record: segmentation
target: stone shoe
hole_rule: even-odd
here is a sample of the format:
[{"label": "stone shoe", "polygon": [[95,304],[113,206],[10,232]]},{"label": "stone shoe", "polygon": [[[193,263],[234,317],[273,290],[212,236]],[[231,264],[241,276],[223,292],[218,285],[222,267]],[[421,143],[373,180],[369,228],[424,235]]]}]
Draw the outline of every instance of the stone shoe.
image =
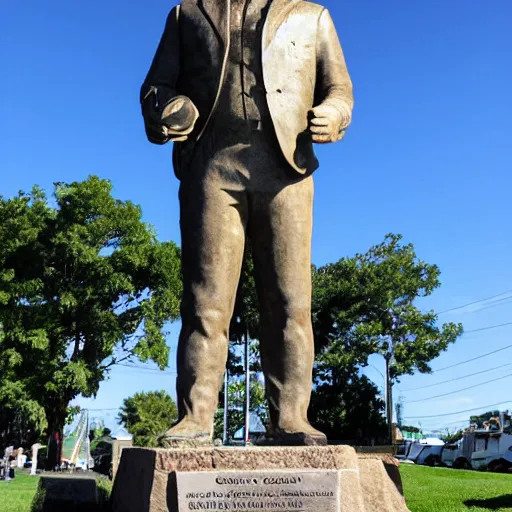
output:
[{"label": "stone shoe", "polygon": [[304,428],[288,429],[275,428],[268,434],[256,440],[255,443],[260,446],[325,446],[328,444],[326,435],[307,424],[302,427]]},{"label": "stone shoe", "polygon": [[166,448],[189,448],[212,445],[212,436],[210,432],[202,427],[190,418],[185,418],[159,438],[159,446]]}]

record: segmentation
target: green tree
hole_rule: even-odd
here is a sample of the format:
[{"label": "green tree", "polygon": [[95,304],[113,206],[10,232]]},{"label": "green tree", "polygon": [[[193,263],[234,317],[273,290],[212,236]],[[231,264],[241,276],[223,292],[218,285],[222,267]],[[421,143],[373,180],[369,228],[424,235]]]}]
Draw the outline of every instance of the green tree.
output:
[{"label": "green tree", "polygon": [[[238,379],[231,381],[228,387],[228,439],[232,440],[236,432],[244,427],[245,393],[245,381]],[[257,416],[265,427],[268,423],[268,408],[266,403],[264,387],[259,380],[257,374],[252,373],[250,383],[250,413]],[[219,402],[220,406],[215,415],[214,432],[214,439],[223,439],[224,413],[224,391],[221,391]]]},{"label": "green tree", "polygon": [[94,420],[94,426],[89,431],[89,437],[91,453],[94,450],[98,442],[104,438],[110,439],[111,434],[111,430],[105,427],[103,421]]},{"label": "green tree", "polygon": [[61,439],[70,401],[78,395],[93,396],[113,365],[134,356],[143,361],[154,360],[161,369],[167,366],[169,350],[165,342],[165,323],[178,318],[181,287],[179,249],[171,242],[159,242],[152,228],[142,221],[140,208],[129,201],[114,199],[110,182],[93,176],[82,182],[56,184],[52,203],[38,187],[9,199],[0,198],[0,322],[3,328],[0,343],[0,373],[16,385],[19,392],[44,408],[50,442],[48,453],[49,466],[54,467],[59,458],[56,440]]},{"label": "green tree", "polygon": [[421,429],[419,427],[409,426],[400,425],[399,427],[402,432],[417,433],[421,433]]},{"label": "green tree", "polygon": [[453,444],[463,438],[464,432],[462,429],[452,432],[451,433],[449,429],[446,429],[446,433],[442,435],[441,434],[441,439],[447,444]]},{"label": "green tree", "polygon": [[158,447],[158,437],[163,434],[176,422],[178,415],[176,404],[166,391],[154,391],[137,393],[132,397],[125,399],[119,413],[118,419],[133,436],[134,445],[145,447]]},{"label": "green tree", "polygon": [[[349,441],[359,445],[368,445],[381,444],[386,440],[387,434],[386,422],[383,416],[385,405],[376,386],[365,375],[359,375],[357,369],[353,367],[352,371],[345,370],[339,373],[342,377],[338,379],[334,385],[328,378],[324,381],[317,378],[312,395],[309,414],[314,426],[324,432],[330,441]],[[331,371],[331,367],[326,367],[327,372]],[[317,370],[317,375],[321,372]]]},{"label": "green tree", "polygon": [[418,259],[412,244],[403,244],[401,235],[386,235],[384,242],[373,247],[365,254],[358,254],[352,258],[344,258],[337,262],[314,270],[313,314],[315,337],[318,353],[325,366],[331,360],[331,382],[336,383],[338,371],[345,366],[367,366],[370,354],[381,354],[385,359],[389,376],[387,394],[387,416],[391,419],[392,405],[392,383],[398,380],[400,376],[416,372],[431,373],[429,362],[448,348],[464,332],[461,324],[447,323],[439,327],[436,314],[432,311],[423,312],[415,304],[417,299],[431,295],[440,285],[440,272],[438,267]]},{"label": "green tree", "polygon": [[412,374],[417,371],[424,373],[432,372],[428,363],[448,348],[464,332],[461,324],[447,323],[439,327],[435,311],[422,312],[414,303],[419,298],[429,296],[441,285],[439,268],[417,258],[413,245],[401,243],[402,235],[387,235],[383,243],[373,247],[365,254],[359,254],[352,258],[343,258],[338,262],[314,270],[314,322],[317,347],[320,351],[333,348],[333,344],[341,342],[350,361],[366,365],[369,355],[379,353],[390,360],[390,376],[394,380],[405,374]]},{"label": "green tree", "polygon": [[80,406],[69,406],[67,410],[67,414],[66,423],[69,425],[71,425],[75,419],[75,418],[81,411],[81,410]]},{"label": "green tree", "polygon": [[47,427],[46,416],[43,408],[36,400],[32,399],[30,395],[20,381],[11,381],[9,376],[5,376],[5,378],[0,378],[0,448],[13,445],[16,447],[28,447],[38,441],[41,435]]}]

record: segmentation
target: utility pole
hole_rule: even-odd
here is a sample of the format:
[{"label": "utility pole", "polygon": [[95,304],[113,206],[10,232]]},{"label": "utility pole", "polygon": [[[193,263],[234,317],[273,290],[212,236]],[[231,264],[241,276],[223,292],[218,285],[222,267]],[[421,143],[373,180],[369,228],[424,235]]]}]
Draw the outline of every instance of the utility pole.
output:
[{"label": "utility pole", "polygon": [[245,337],[245,416],[244,439],[244,444],[247,445],[249,440],[250,430],[250,352],[250,343],[247,329],[246,328]]},{"label": "utility pole", "polygon": [[393,405],[392,388],[392,384],[390,376],[390,363],[392,352],[390,351],[385,355],[386,365],[386,415],[388,426],[388,431],[389,443],[393,445]]},{"label": "utility pole", "polygon": [[85,439],[84,440],[85,444],[86,458],[86,466],[88,470],[92,469],[94,466],[94,464],[92,460],[90,448],[90,439],[89,435],[90,431],[89,415],[89,411],[87,409],[86,414]]},{"label": "utility pole", "polygon": [[224,403],[223,426],[223,445],[228,445],[228,417],[229,419],[228,412],[228,391],[229,377],[227,367],[226,369],[224,379]]},{"label": "utility pole", "polygon": [[403,403],[403,398],[404,397],[400,396],[397,401],[395,408],[396,413],[397,423],[398,426],[402,425]]}]

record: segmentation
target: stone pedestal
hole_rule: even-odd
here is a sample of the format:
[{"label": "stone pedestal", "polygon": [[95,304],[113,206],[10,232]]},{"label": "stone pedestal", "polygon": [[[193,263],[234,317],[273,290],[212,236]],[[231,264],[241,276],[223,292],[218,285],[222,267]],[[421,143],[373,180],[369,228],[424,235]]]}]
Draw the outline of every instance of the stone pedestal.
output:
[{"label": "stone pedestal", "polygon": [[186,510],[243,510],[247,512],[270,510],[286,512],[408,512],[403,496],[397,460],[387,454],[357,453],[353,448],[346,446],[322,447],[208,448],[162,450],[158,449],[124,448],[112,495],[113,512],[182,512]]},{"label": "stone pedestal", "polygon": [[121,457],[122,451],[127,448],[133,447],[133,439],[120,439],[114,438],[112,446],[112,476],[115,480]]}]

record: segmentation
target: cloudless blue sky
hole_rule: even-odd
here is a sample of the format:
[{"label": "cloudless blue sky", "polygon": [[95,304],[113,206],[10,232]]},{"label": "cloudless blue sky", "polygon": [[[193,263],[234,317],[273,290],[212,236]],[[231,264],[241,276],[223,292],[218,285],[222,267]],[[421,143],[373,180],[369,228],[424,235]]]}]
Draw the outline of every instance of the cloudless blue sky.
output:
[{"label": "cloudless blue sky", "polygon": [[[421,259],[441,266],[443,287],[420,305],[441,311],[512,289],[511,254],[512,250],[511,195],[512,45],[510,0],[433,0],[426,2],[367,0],[324,0],[336,23],[354,85],[356,103],[353,123],[344,142],[318,149],[322,168],[317,172],[313,260],[319,265],[366,250],[390,232],[402,233],[407,241],[413,242]],[[51,191],[53,182],[85,179],[91,173],[113,181],[116,196],[141,204],[145,220],[155,226],[161,239],[179,241],[177,187],[171,164],[171,146],[157,147],[146,142],[138,102],[138,91],[154,53],[167,13],[175,3],[163,0],[122,2],[118,0],[79,2],[30,0],[4,3],[0,20],[0,195],[9,196],[36,183]],[[496,371],[411,393],[405,391],[512,362],[512,348],[475,362],[437,373],[403,378],[394,391],[408,402],[490,381],[512,374],[512,365]],[[512,376],[440,399],[405,404],[405,417],[443,414],[506,401],[512,408]],[[119,367],[112,372],[110,380],[102,384],[96,400],[77,400],[90,408],[118,408],[123,398],[139,390],[166,389],[174,393],[174,375]],[[465,335],[433,364],[434,370],[512,344],[512,325]],[[512,321],[512,292],[509,300],[484,303],[442,315],[440,321],[462,321],[467,331]],[[420,420],[426,428],[449,426],[469,417],[469,412],[445,417]],[[175,370],[174,352],[179,325],[172,325],[170,371]],[[381,387],[382,376],[370,366],[366,372]],[[374,357],[371,362],[383,373],[382,359]]]}]

